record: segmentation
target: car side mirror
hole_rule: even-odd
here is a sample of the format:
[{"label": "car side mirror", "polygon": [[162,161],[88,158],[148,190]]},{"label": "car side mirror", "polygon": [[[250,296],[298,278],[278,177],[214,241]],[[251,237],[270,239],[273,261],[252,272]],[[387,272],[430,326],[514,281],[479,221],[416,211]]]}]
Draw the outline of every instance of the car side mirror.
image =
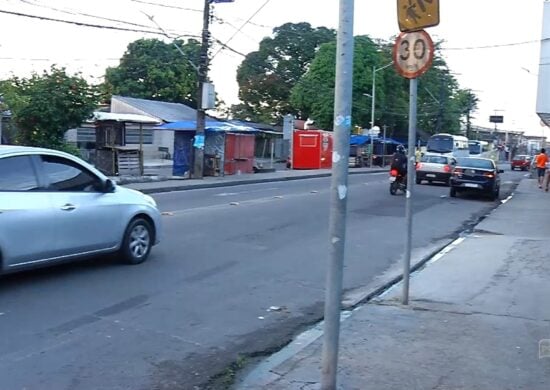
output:
[{"label": "car side mirror", "polygon": [[103,192],[106,193],[111,193],[115,192],[115,186],[114,182],[110,179],[107,179],[104,183],[103,188]]}]

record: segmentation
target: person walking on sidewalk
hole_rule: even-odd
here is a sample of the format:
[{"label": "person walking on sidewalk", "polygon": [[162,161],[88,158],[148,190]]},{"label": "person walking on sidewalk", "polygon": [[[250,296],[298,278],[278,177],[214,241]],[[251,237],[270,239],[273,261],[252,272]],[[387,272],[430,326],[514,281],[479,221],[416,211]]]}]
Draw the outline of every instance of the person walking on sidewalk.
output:
[{"label": "person walking on sidewalk", "polygon": [[[546,165],[549,161],[548,157],[545,152],[545,148],[542,148],[540,153],[536,157],[536,167],[537,171],[539,188],[542,188],[543,182],[545,177],[546,169]],[[545,185],[548,186],[548,184]]]}]

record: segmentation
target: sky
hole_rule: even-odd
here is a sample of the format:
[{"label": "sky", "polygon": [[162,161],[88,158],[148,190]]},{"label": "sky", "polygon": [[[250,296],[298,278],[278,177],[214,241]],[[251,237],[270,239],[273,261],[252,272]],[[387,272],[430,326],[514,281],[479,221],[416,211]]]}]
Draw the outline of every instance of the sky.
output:
[{"label": "sky", "polygon": [[[69,72],[80,72],[91,81],[99,83],[107,67],[116,65],[130,42],[143,37],[162,37],[158,35],[87,27],[29,18],[2,12],[4,11],[109,26],[158,32],[158,28],[147,17],[152,16],[159,25],[172,36],[188,35],[198,36],[202,27],[202,0],[0,0],[0,79],[15,75],[28,78],[32,71],[40,72],[54,64],[66,67]],[[521,130],[530,135],[550,135],[549,129],[542,127],[535,112],[539,66],[543,0],[440,0],[440,25],[427,30],[434,41],[443,41],[443,55],[461,88],[472,89],[481,101],[472,123],[479,126],[494,127],[489,121],[489,115],[504,115],[504,123],[499,128],[513,130]],[[235,3],[215,4],[216,21],[212,24],[211,33],[216,39],[227,44],[233,51],[214,46],[210,76],[221,99],[230,104],[238,103],[238,86],[236,82],[236,70],[246,53],[257,50],[261,39],[271,34],[272,28],[288,22],[308,22],[314,26],[338,27],[338,0],[235,0]],[[354,34],[388,40],[399,33],[395,0],[355,0]],[[383,72],[394,71],[392,66]]]}]

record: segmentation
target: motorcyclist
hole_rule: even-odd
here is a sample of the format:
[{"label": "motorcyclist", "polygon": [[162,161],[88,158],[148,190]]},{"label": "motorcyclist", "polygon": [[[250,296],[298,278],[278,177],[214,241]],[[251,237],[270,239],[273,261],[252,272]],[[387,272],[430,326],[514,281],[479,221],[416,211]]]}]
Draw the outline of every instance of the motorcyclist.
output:
[{"label": "motorcyclist", "polygon": [[394,169],[397,170],[399,175],[406,178],[407,172],[407,163],[408,163],[405,149],[403,145],[398,145],[395,152],[392,157],[390,169]]}]

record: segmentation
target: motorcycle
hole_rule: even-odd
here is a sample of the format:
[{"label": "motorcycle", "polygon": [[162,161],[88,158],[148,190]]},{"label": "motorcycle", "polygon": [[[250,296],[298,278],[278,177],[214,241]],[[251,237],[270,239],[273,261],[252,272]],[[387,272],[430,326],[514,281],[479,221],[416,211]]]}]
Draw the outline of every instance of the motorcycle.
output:
[{"label": "motorcycle", "polygon": [[396,195],[397,191],[400,190],[404,193],[406,192],[407,188],[406,176],[399,174],[398,170],[396,169],[391,169],[390,171],[390,175],[389,179],[390,183],[390,194],[392,195]]}]

